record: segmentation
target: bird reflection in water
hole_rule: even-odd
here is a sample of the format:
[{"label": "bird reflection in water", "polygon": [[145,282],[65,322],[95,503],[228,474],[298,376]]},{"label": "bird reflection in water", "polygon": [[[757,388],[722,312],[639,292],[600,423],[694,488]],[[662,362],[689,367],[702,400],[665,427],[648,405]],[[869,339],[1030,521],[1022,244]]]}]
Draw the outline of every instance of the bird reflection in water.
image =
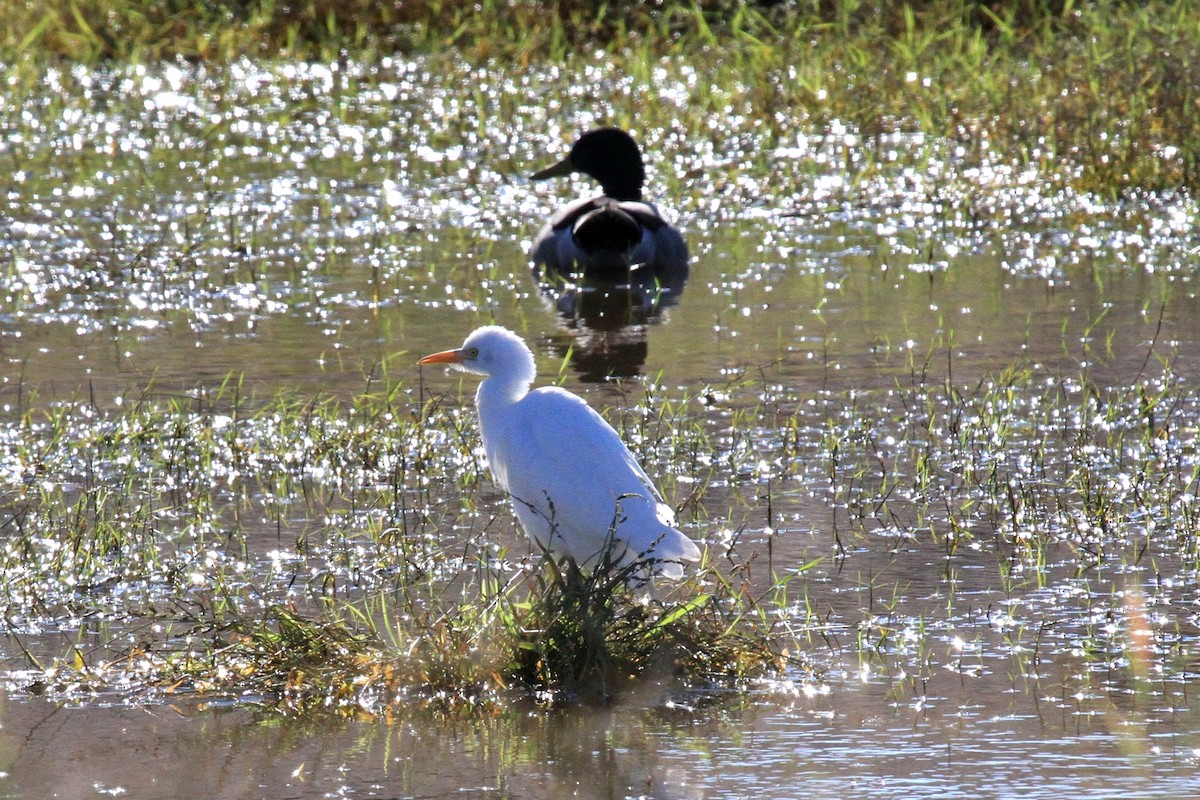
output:
[{"label": "bird reflection in water", "polygon": [[687,267],[656,273],[646,267],[635,268],[630,274],[631,281],[618,282],[598,277],[560,275],[535,263],[533,273],[541,294],[555,309],[561,333],[553,338],[553,350],[563,358],[572,349],[572,366],[579,378],[586,382],[601,382],[613,378],[628,378],[640,375],[647,359],[649,348],[647,337],[649,326],[664,321],[666,310],[680,301],[688,276]]}]

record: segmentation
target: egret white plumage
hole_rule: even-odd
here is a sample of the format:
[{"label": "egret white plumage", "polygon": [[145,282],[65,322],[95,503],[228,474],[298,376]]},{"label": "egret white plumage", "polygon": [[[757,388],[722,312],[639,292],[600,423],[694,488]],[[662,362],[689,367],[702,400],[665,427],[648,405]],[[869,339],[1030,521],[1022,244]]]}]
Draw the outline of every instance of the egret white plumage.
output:
[{"label": "egret white plumage", "polygon": [[447,364],[484,377],[475,394],[483,445],[494,481],[510,496],[517,516],[526,533],[540,546],[559,556],[566,556],[579,566],[594,566],[607,556],[622,566],[642,562],[651,565],[651,573],[678,580],[683,574],[683,563],[701,558],[695,543],[674,527],[673,512],[614,429],[580,397],[556,386],[529,390],[536,376],[535,358],[523,339],[500,326],[484,326],[471,333],[461,347],[420,358],[419,364]]}]

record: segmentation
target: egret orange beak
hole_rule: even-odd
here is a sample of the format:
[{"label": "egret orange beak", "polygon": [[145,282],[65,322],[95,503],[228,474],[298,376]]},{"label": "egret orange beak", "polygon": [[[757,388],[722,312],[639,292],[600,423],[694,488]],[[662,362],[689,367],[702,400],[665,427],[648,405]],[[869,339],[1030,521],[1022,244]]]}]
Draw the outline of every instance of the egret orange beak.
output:
[{"label": "egret orange beak", "polygon": [[432,364],[454,364],[461,363],[462,359],[460,350],[448,350],[425,356],[417,362],[419,365]]}]

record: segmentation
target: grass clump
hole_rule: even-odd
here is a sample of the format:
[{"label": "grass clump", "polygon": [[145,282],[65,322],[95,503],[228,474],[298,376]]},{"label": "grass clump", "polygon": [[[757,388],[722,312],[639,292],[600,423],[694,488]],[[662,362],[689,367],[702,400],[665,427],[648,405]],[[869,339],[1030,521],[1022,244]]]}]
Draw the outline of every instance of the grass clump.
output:
[{"label": "grass clump", "polygon": [[387,715],[402,705],[448,713],[494,711],[525,702],[549,705],[610,702],[649,682],[665,682],[667,692],[739,683],[780,670],[787,659],[765,619],[746,598],[701,589],[715,574],[710,568],[661,599],[649,599],[627,585],[628,574],[598,569],[586,574],[546,559],[531,572],[523,572],[503,586],[484,580],[495,594],[436,595],[390,600],[376,596],[302,612],[294,606],[272,605],[254,619],[218,610],[180,635],[154,644],[143,643],[114,659],[90,661],[79,649],[47,669],[38,663],[37,691],[70,694],[118,691],[148,699],[234,700],[289,714]]},{"label": "grass clump", "polygon": [[[561,692],[569,696],[610,697],[640,676],[651,674],[707,683],[718,677],[738,679],[779,664],[765,631],[759,631],[757,640],[733,636],[733,628],[712,605],[722,601],[693,582],[672,591],[666,601],[654,601],[628,586],[639,564],[619,568],[612,564],[584,573],[568,563],[549,562],[549,569],[538,572],[529,595],[506,624],[515,644],[511,666],[513,676],[523,685],[536,687],[547,698]],[[724,597],[726,609],[734,598]]]}]

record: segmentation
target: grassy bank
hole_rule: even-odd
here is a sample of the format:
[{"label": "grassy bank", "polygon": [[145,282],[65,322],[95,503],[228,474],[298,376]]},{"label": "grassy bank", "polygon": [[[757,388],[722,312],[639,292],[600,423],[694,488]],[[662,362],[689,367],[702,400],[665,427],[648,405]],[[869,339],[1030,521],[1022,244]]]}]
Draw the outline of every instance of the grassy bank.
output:
[{"label": "grassy bank", "polygon": [[[163,2],[147,8],[133,2],[3,2],[0,11],[9,24],[0,36],[0,59],[9,63],[49,58],[226,61],[243,57],[277,59],[370,59],[394,53],[443,53],[446,57],[517,65],[548,61],[571,67],[580,53],[605,52],[614,69],[649,82],[655,69],[689,69],[705,76],[706,87],[688,102],[701,118],[707,104],[740,104],[781,140],[799,129],[823,131],[835,121],[869,134],[914,130],[956,141],[968,152],[981,151],[1066,176],[1078,187],[1113,195],[1126,191],[1194,188],[1200,180],[1200,10],[1193,0],[1148,3],[933,0],[905,5],[877,2],[773,4],[679,3],[555,3],[550,14],[542,3],[369,3],[358,0],[319,0],[287,5],[270,2],[216,3]],[[647,126],[670,120],[672,109],[646,108]]]}]

